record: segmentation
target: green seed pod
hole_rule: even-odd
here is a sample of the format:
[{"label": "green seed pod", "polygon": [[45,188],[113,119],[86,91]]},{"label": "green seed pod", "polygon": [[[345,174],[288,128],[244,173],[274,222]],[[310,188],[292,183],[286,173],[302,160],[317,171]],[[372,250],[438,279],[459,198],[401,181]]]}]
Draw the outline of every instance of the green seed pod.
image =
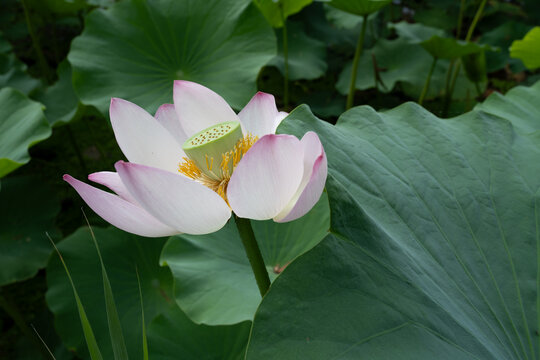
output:
[{"label": "green seed pod", "polygon": [[[203,130],[189,138],[183,145],[182,148],[188,157],[195,162],[198,168],[211,178],[217,180],[222,179],[221,163],[223,159],[223,154],[230,152],[243,137],[240,123],[235,121],[223,122]],[[232,173],[232,161],[229,167],[229,172]]]}]

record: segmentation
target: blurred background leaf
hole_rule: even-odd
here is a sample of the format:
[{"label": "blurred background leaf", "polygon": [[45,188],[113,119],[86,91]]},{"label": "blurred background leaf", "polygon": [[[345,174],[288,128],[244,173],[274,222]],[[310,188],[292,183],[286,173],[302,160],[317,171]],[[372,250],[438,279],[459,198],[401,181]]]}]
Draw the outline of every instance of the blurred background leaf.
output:
[{"label": "blurred background leaf", "polygon": [[515,40],[512,44],[510,48],[510,56],[513,58],[519,58],[524,64],[527,68],[532,70],[536,69],[540,67],[540,25],[532,29],[526,34],[522,40]]},{"label": "blurred background leaf", "polygon": [[28,153],[28,148],[34,145],[34,144],[47,138],[51,135],[51,129],[43,113],[41,104],[32,101],[19,91],[8,87],[0,89],[0,178],[6,175],[29,161],[30,157]]},{"label": "blurred background leaf", "polygon": [[51,190],[49,185],[30,177],[25,177],[11,177],[3,180],[0,192],[0,204],[9,204],[9,206],[0,206],[0,286],[27,279],[36,275],[38,270],[45,267],[52,249],[51,245],[45,234],[47,232],[54,236],[59,235],[59,231],[55,226],[55,220],[60,210],[59,200],[51,196]]},{"label": "blurred background leaf", "polygon": [[119,97],[133,102],[153,113],[161,104],[172,102],[173,80],[188,80],[200,83],[219,93],[236,109],[242,108],[256,91],[255,81],[260,68],[276,54],[275,36],[256,8],[247,0],[178,1],[166,0],[148,2],[129,0],[117,3],[105,10],[97,9],[87,17],[83,33],[73,41],[68,58],[72,66],[74,87],[82,102],[97,107],[103,114],[107,113],[111,97]]},{"label": "blurred background leaf", "polygon": [[[289,80],[309,79],[315,79],[324,75],[327,68],[326,59],[326,47],[324,43],[316,39],[307,36],[303,30],[301,24],[292,21],[287,24],[289,31],[288,42],[289,46],[288,61]],[[267,65],[277,67],[283,75],[284,72],[284,62],[282,40],[282,35],[280,31],[276,33],[278,41],[278,53]]]},{"label": "blurred background leaf", "polygon": [[287,19],[289,16],[299,12],[303,8],[311,3],[314,0],[254,0],[254,2],[266,19],[272,27],[279,28],[284,25],[284,19]]}]

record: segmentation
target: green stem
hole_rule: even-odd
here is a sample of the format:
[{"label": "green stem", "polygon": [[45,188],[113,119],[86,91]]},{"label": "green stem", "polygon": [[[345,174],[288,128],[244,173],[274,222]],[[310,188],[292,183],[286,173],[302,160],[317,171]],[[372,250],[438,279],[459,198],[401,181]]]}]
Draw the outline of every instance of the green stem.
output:
[{"label": "green stem", "polygon": [[53,82],[53,77],[51,76],[51,72],[45,57],[40,46],[39,41],[34,31],[30,17],[28,6],[25,0],[21,0],[21,2],[24,12],[26,22],[27,26],[32,42],[33,47],[35,52],[36,52],[37,60],[42,70],[45,80],[49,83]]},{"label": "green stem", "polygon": [[[443,116],[447,116],[449,106],[453,93],[455,84],[461,68],[461,62],[458,62],[452,80],[449,90],[447,93],[443,110]],[[482,0],[482,1],[475,15],[466,35],[465,39],[466,43],[470,41],[474,32],[476,26],[483,12],[485,6],[488,0]]]},{"label": "green stem", "polygon": [[261,253],[259,248],[249,219],[238,217],[234,215],[235,222],[243,244],[247,256],[252,268],[261,296],[264,296],[270,287],[270,279]]},{"label": "green stem", "polygon": [[358,65],[359,61],[362,51],[365,34],[367,26],[367,22],[368,15],[363,15],[363,21],[360,35],[359,36],[356,49],[352,67],[351,79],[349,89],[346,106],[347,111],[353,106],[354,100],[355,87],[357,72]]},{"label": "green stem", "polygon": [[459,15],[458,18],[458,22],[456,32],[456,39],[458,39],[460,38],[462,25],[464,12],[465,2],[465,0],[461,0],[460,7]]},{"label": "green stem", "polygon": [[452,98],[453,93],[456,81],[461,68],[461,62],[458,58],[457,63],[457,64],[451,80],[449,84],[448,85],[444,100],[442,113],[442,117],[446,117],[448,114],[449,109]]},{"label": "green stem", "polygon": [[451,77],[455,62],[455,59],[452,59],[450,62],[446,75],[445,82],[445,96],[449,91]]},{"label": "green stem", "polygon": [[431,77],[437,61],[438,60],[435,56],[434,58],[428,74],[426,81],[419,99],[418,102],[421,106],[429,88]]},{"label": "green stem", "polygon": [[479,82],[474,82],[478,97],[480,98],[482,95],[483,94],[480,88]]},{"label": "green stem", "polygon": [[487,0],[483,0],[478,9],[466,35],[465,41],[468,42],[470,41],[474,32],[476,26],[483,12],[485,6],[487,2]]},{"label": "green stem", "polygon": [[51,355],[43,345],[36,337],[24,319],[17,306],[13,302],[9,300],[0,293],[0,308],[4,310],[13,320],[22,333],[34,343],[41,353],[44,359],[48,359],[51,358]]}]

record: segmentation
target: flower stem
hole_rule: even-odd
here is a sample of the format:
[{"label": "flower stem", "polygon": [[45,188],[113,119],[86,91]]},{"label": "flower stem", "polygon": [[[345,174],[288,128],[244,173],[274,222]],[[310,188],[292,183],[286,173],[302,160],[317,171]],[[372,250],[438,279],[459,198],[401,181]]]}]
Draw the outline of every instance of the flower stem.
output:
[{"label": "flower stem", "polygon": [[[449,106],[453,93],[455,84],[461,68],[461,61],[459,61],[456,66],[456,69],[453,76],[449,89],[447,93],[443,110],[443,116],[446,116],[448,111]],[[485,6],[488,0],[482,0],[482,1],[468,30],[465,40],[468,43],[471,39],[475,28],[483,12]]]},{"label": "flower stem", "polygon": [[270,279],[261,253],[259,248],[249,219],[238,217],[234,215],[235,222],[248,258],[252,268],[261,296],[264,296],[268,290],[270,285]]},{"label": "flower stem", "polygon": [[459,14],[458,18],[458,22],[456,32],[456,39],[459,39],[461,34],[461,30],[463,21],[464,10],[465,6],[465,0],[461,0]]},{"label": "flower stem", "polygon": [[354,96],[356,80],[358,64],[362,52],[366,29],[367,28],[368,16],[364,14],[363,21],[360,35],[359,36],[356,49],[352,67],[351,79],[350,83],[348,97],[347,96],[346,110],[350,109],[353,105],[354,101]]},{"label": "flower stem", "polygon": [[434,58],[428,74],[425,84],[419,99],[418,102],[419,105],[422,105],[425,97],[429,88],[431,78],[433,71],[438,59],[435,56]]},{"label": "flower stem", "polygon": [[284,15],[282,5],[281,10],[283,25],[282,34],[283,46],[284,68],[284,109],[288,111],[289,101],[289,75],[288,52],[288,39],[287,30],[286,19]]},{"label": "flower stem", "polygon": [[475,28],[483,12],[485,6],[487,2],[487,0],[483,0],[478,9],[469,28],[466,36],[465,41],[468,42],[470,41]]}]

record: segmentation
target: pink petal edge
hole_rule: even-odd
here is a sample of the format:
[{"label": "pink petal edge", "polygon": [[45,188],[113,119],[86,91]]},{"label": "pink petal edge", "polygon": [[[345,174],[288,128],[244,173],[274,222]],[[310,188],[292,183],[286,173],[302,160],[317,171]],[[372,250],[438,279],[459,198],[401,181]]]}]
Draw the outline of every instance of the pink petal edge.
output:
[{"label": "pink petal edge", "polygon": [[270,219],[279,214],[290,201],[300,185],[303,174],[303,147],[299,140],[291,135],[270,135],[260,138],[244,156],[235,169],[231,177],[227,190],[227,194],[230,206],[237,215],[241,217],[262,220]]},{"label": "pink petal edge", "polygon": [[261,137],[268,134],[274,134],[279,124],[288,114],[283,112],[278,112],[276,105],[274,96],[270,94],[258,91],[240,112],[238,115],[243,127],[244,133],[250,133],[256,136]]},{"label": "pink petal edge", "polygon": [[119,229],[138,235],[148,237],[158,237],[174,235],[180,232],[165,225],[153,217],[140,207],[125,200],[116,195],[101,190],[76,179],[66,173],[62,179],[69,183],[94,212]]},{"label": "pink petal edge", "polygon": [[176,172],[178,162],[184,155],[180,145],[166,128],[161,125],[155,118],[139,106],[126,100],[112,97],[109,111],[110,113],[111,124],[118,144],[124,154],[129,161],[149,166],[161,168],[172,172]]},{"label": "pink petal edge", "polygon": [[231,215],[230,209],[224,200],[215,192],[203,185],[182,175],[143,165],[118,161],[114,166],[127,189],[146,211],[167,225],[179,229],[182,233],[197,234],[205,234],[217,231],[227,222]]},{"label": "pink petal edge", "polygon": [[[281,213],[274,217],[274,221],[279,222],[288,222],[299,218],[306,214],[317,202],[320,198],[325,186],[327,175],[327,158],[323,147],[316,133],[310,131],[305,134],[301,141],[304,145],[305,156],[304,163],[304,178],[296,194],[291,201],[291,202]],[[316,151],[315,155],[312,151]]]},{"label": "pink petal edge", "polygon": [[105,186],[116,193],[121,198],[136,205],[140,207],[138,203],[129,192],[125,186],[122,182],[119,176],[116,172],[102,171],[94,173],[88,175],[88,179],[94,182]]}]

